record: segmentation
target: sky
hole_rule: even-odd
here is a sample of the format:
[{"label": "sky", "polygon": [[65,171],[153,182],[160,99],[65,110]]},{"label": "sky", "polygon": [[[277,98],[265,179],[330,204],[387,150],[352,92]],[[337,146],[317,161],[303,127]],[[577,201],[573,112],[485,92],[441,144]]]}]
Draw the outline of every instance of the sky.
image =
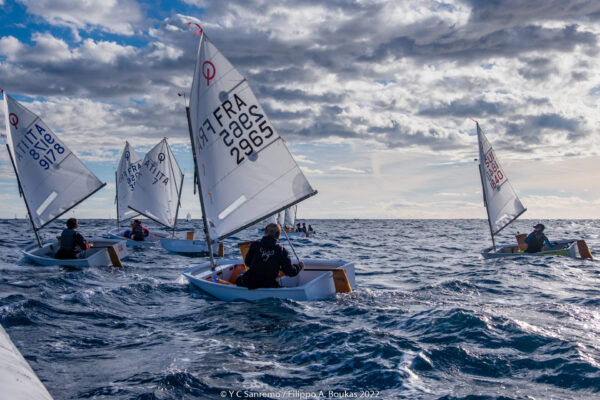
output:
[{"label": "sky", "polygon": [[[180,215],[201,218],[199,202],[192,189],[193,168],[184,101],[178,94],[190,92],[199,37],[187,22],[199,23],[209,38],[244,76],[318,195],[298,205],[298,218],[486,218],[477,163],[478,151],[474,121],[479,121],[513,187],[528,210],[523,218],[600,218],[600,112],[600,5],[599,1],[525,0],[382,1],[378,0],[210,0],[104,0],[100,2],[73,0],[0,0],[0,87],[32,111],[38,114],[107,186],[70,213],[81,218],[115,218],[114,174],[126,139],[141,156],[166,136],[186,176]],[[0,218],[24,217],[26,213],[6,150],[0,152]]]}]

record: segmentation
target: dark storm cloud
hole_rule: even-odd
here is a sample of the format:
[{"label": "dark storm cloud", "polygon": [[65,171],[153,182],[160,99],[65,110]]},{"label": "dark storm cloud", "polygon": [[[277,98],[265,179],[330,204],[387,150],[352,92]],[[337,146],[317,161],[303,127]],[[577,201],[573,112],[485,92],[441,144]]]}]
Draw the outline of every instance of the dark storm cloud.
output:
[{"label": "dark storm cloud", "polygon": [[463,117],[467,118],[475,116],[480,117],[486,117],[502,115],[513,112],[515,105],[496,102],[490,102],[483,99],[462,98],[440,106],[422,109],[417,115],[437,118],[450,116],[457,117]]},{"label": "dark storm cloud", "polygon": [[538,145],[546,142],[550,136],[560,134],[566,134],[569,141],[576,141],[586,137],[590,134],[582,128],[580,120],[573,118],[566,118],[557,114],[541,114],[543,115],[529,116],[519,118],[517,122],[510,122],[506,124],[506,135],[517,140],[522,144],[527,145]]},{"label": "dark storm cloud", "polygon": [[448,135],[443,133],[436,129],[431,128],[426,130],[420,129],[415,129],[411,127],[403,125],[393,120],[390,126],[370,127],[369,134],[391,147],[408,147],[419,146],[428,147],[434,150],[443,150],[463,148],[465,147],[457,134],[452,133]]},{"label": "dark storm cloud", "polygon": [[492,57],[513,57],[532,51],[571,51],[578,45],[593,47],[597,44],[597,38],[593,33],[579,31],[577,25],[570,25],[563,28],[546,28],[530,25],[530,26],[501,29],[493,32],[474,37],[470,31],[468,38],[459,32],[442,40],[428,43],[419,43],[416,38],[405,36],[397,37],[376,47],[372,54],[361,58],[362,61],[383,61],[388,59],[413,58],[429,61],[448,59],[464,63],[468,63]]}]

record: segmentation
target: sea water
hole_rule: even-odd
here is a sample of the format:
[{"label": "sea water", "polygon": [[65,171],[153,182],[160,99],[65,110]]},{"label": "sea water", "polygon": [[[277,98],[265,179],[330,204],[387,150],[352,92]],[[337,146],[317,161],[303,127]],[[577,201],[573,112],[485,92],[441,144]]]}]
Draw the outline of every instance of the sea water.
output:
[{"label": "sea water", "polygon": [[[299,257],[355,261],[357,289],[350,294],[339,294],[327,300],[311,302],[276,300],[224,303],[190,286],[181,273],[191,265],[207,259],[170,254],[161,249],[132,250],[122,269],[110,267],[74,269],[35,266],[24,261],[19,250],[33,239],[27,220],[0,220],[0,321],[55,399],[97,398],[102,399],[349,398],[410,399],[600,399],[600,262],[562,257],[521,257],[513,259],[484,260],[478,252],[491,244],[486,220],[309,220],[318,233],[312,239],[291,239]],[[597,220],[549,220],[544,222],[549,239],[585,238],[593,254],[600,254],[600,228]],[[538,221],[518,220],[498,236],[497,243],[515,243],[516,232],[528,233]],[[86,236],[101,235],[114,226],[114,220],[81,220],[80,229]],[[238,257],[237,241],[258,238],[255,226],[226,240],[226,257]],[[42,231],[45,238],[52,238],[61,232],[63,222],[57,221]],[[181,232],[200,227],[199,221],[181,222]]]}]

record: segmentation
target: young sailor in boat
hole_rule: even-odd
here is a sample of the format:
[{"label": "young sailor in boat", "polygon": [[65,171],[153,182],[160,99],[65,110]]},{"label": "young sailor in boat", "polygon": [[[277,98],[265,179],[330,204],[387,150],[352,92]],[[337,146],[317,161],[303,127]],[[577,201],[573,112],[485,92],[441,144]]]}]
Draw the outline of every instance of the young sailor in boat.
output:
[{"label": "young sailor in boat", "polygon": [[308,232],[306,226],[306,224],[304,223],[302,223],[302,232],[306,233]]},{"label": "young sailor in boat", "polygon": [[301,224],[299,223],[298,222],[296,230],[294,231],[298,232],[302,232]]},{"label": "young sailor in boat", "polygon": [[311,233],[315,233],[315,232],[310,224],[309,224],[308,228],[308,232]]},{"label": "young sailor in boat", "polygon": [[132,225],[131,234],[132,239],[136,241],[144,241],[145,237],[149,235],[149,230],[145,227],[144,227],[139,219],[135,219]]},{"label": "young sailor in boat", "polygon": [[301,271],[304,265],[301,261],[299,264],[292,264],[290,257],[286,249],[279,242],[279,238],[281,233],[281,229],[278,224],[271,223],[266,226],[265,230],[266,234],[260,241],[256,241],[252,243],[248,252],[245,257],[245,263],[250,269],[236,279],[237,286],[243,286],[249,289],[264,288],[275,288],[279,287],[277,280],[281,270],[286,276],[295,276]]},{"label": "young sailor in boat", "polygon": [[64,229],[60,237],[60,247],[58,251],[55,255],[55,259],[68,259],[85,258],[85,250],[89,248],[90,246],[80,232],[76,230],[78,227],[78,222],[76,218],[69,218],[66,222],[67,229]]},{"label": "young sailor in boat", "polygon": [[548,249],[550,249],[553,247],[549,240],[543,232],[545,228],[544,224],[539,223],[534,226],[534,231],[532,232],[526,237],[525,242],[528,245],[524,252],[531,253],[535,253],[540,252],[545,244]]}]

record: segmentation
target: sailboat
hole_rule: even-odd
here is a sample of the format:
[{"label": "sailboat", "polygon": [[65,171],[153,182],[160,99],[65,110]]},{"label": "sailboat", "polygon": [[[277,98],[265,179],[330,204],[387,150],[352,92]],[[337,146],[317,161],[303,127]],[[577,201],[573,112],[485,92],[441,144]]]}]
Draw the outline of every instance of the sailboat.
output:
[{"label": "sailboat", "polygon": [[[524,252],[519,248],[519,244],[511,245],[503,245],[496,248],[495,236],[514,221],[526,211],[509,181],[490,143],[476,120],[476,124],[479,152],[479,170],[482,187],[484,205],[486,209],[492,242],[492,246],[484,249],[481,253],[484,258],[499,258],[514,257],[526,255],[560,255],[573,257],[592,258],[585,241],[574,239],[564,239],[555,241],[555,245],[550,249],[544,249],[540,252],[534,253]],[[524,240],[523,235],[519,235],[516,240]]]},{"label": "sailboat", "polygon": [[[200,29],[201,35],[187,115],[194,159],[205,233],[209,244],[213,233],[221,240],[284,210],[316,194],[314,190],[294,160],[281,137],[276,132],[245,79]],[[310,300],[326,298],[336,293],[335,277],[344,274],[350,287],[355,287],[354,263],[338,260],[303,260],[305,267],[297,276],[280,278],[281,288],[258,289],[250,290],[230,284],[218,283],[230,281],[236,264],[243,264],[243,260],[220,260],[218,265],[209,251],[210,262],[194,266],[184,272],[184,276],[199,289],[222,300],[255,300],[273,297],[300,300]]]},{"label": "sailboat", "polygon": [[131,146],[128,141],[126,141],[117,170],[115,174],[116,194],[115,198],[117,215],[117,228],[119,228],[122,221],[132,219],[140,214],[128,208],[129,201],[133,194],[136,180],[142,165],[142,160]]},{"label": "sailboat", "polygon": [[44,244],[38,231],[69,211],[105,186],[60,139],[46,124],[42,119],[4,92],[4,101],[6,125],[6,145],[17,180],[20,194],[24,201],[36,241],[22,250],[25,258],[37,264],[50,266],[57,265],[80,267],[113,265],[121,266],[120,259],[127,254],[123,241],[93,238],[87,240],[93,247],[85,251],[85,258],[66,260],[54,258],[54,254],[59,250],[58,240],[53,240]]},{"label": "sailboat", "polygon": [[[132,213],[144,216],[172,230],[174,235],[180,202],[181,191],[184,177],[165,137],[146,154],[136,177],[133,190],[126,205]],[[108,232],[111,236],[127,239],[127,246],[134,247],[151,247],[158,246],[161,240],[169,237],[168,233],[157,231],[150,231],[143,241],[136,241],[123,235],[130,227]]]}]

